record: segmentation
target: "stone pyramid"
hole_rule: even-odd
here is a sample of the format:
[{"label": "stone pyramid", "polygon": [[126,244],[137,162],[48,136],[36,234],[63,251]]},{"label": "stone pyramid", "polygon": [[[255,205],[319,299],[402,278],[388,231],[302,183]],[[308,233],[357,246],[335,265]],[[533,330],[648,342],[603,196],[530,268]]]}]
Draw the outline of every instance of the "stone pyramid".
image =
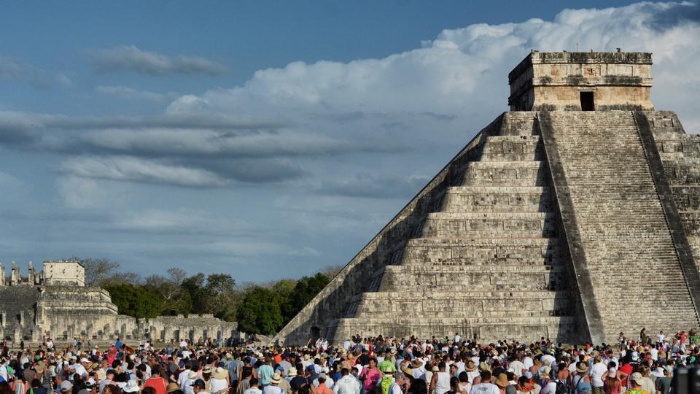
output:
[{"label": "stone pyramid", "polygon": [[279,343],[304,344],[311,338],[324,337],[338,343],[354,335],[431,338],[455,335],[486,341],[502,339],[537,340],[543,337],[567,343],[615,342],[620,331],[633,336],[644,326],[649,333],[686,331],[699,326],[700,276],[694,255],[700,254],[700,138],[686,134],[674,113],[654,111],[650,99],[651,53],[545,53],[533,51],[510,74],[510,109],[485,128],[358,253],[331,282],[275,337]]}]

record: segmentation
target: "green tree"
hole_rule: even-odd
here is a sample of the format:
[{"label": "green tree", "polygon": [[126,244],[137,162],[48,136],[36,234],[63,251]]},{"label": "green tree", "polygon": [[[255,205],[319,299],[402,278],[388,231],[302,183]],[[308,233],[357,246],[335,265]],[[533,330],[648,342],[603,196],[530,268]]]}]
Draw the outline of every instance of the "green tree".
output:
[{"label": "green tree", "polygon": [[284,299],[290,298],[296,285],[297,281],[290,279],[282,279],[275,282],[273,282],[267,286],[265,286],[269,288],[280,297]]},{"label": "green tree", "polygon": [[198,274],[185,278],[180,285],[183,291],[187,292],[191,303],[190,312],[199,314],[200,313],[209,313],[206,304],[206,298],[207,296],[205,286],[205,277],[203,273],[196,273]]},{"label": "green tree", "polygon": [[283,326],[283,317],[280,307],[279,296],[269,289],[258,286],[255,286],[248,289],[244,295],[241,303],[238,308],[236,315],[239,330],[248,333],[257,333],[267,335],[273,334],[280,330]]},{"label": "green tree", "polygon": [[228,274],[210,274],[207,278],[205,289],[206,295],[205,306],[206,312],[212,313],[217,317],[229,321],[235,320],[235,316],[238,298],[235,289],[235,280]]},{"label": "green tree", "polygon": [[291,301],[285,314],[285,322],[289,321],[323,289],[330,281],[329,277],[322,273],[317,273],[316,275],[309,277],[302,277],[297,283],[291,295]]},{"label": "green tree", "polygon": [[119,284],[111,284],[104,287],[110,294],[112,302],[118,307],[119,313],[138,318],[152,318],[160,315],[161,309],[160,304],[154,295],[141,286],[135,286],[130,284],[123,283]]}]

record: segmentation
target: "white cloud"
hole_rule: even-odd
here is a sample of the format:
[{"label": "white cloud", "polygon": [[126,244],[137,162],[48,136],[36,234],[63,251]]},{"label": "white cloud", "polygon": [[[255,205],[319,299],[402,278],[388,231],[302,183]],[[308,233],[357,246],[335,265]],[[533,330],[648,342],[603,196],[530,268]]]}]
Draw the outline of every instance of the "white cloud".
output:
[{"label": "white cloud", "polygon": [[118,181],[165,184],[189,187],[221,187],[228,186],[229,182],[225,179],[212,172],[195,168],[188,168],[183,166],[162,164],[154,161],[130,157],[80,157],[64,161],[59,168],[61,172],[83,178],[106,179]]},{"label": "white cloud", "polygon": [[219,75],[227,72],[226,67],[219,63],[200,57],[179,55],[172,58],[155,52],[142,50],[133,45],[129,46],[124,45],[114,48],[90,51],[88,59],[97,72],[133,72],[146,75],[157,76],[172,74],[184,74]]},{"label": "white cloud", "polygon": [[[463,115],[461,124],[476,129],[493,118],[493,112],[506,110],[507,89],[506,74],[532,49],[543,51],[581,50],[612,51],[619,47],[624,51],[649,51],[654,53],[655,86],[653,90],[658,107],[676,109],[687,124],[696,125],[700,122],[699,114],[693,108],[700,78],[693,67],[700,55],[700,47],[695,43],[700,34],[698,21],[680,20],[675,24],[660,25],[657,21],[667,15],[696,11],[697,5],[690,3],[641,3],[618,8],[574,10],[563,10],[553,22],[534,19],[523,22],[498,25],[475,24],[462,29],[445,30],[435,40],[424,43],[422,48],[378,59],[367,59],[344,63],[323,61],[312,64],[294,62],[283,68],[258,71],[245,85],[227,90],[216,89],[197,96],[188,95],[174,101],[169,108],[171,112],[228,112],[234,110],[238,113],[262,116],[273,113],[294,121],[308,120],[311,116],[370,111],[401,119],[410,113],[431,112],[449,115],[478,114],[475,118],[467,119]],[[425,131],[409,127],[404,137],[423,141]],[[321,123],[314,123],[330,133],[349,131]],[[374,128],[371,132],[351,130],[358,139],[382,131]]]},{"label": "white cloud", "polygon": [[390,151],[396,149],[371,146],[360,142],[349,142],[321,134],[284,130],[241,132],[209,130],[176,130],[165,128],[152,128],[150,129],[109,129],[83,135],[81,139],[93,146],[133,155],[162,156],[172,157],[183,156],[196,156],[225,155],[230,158],[253,157],[307,156],[326,155],[351,151]]}]

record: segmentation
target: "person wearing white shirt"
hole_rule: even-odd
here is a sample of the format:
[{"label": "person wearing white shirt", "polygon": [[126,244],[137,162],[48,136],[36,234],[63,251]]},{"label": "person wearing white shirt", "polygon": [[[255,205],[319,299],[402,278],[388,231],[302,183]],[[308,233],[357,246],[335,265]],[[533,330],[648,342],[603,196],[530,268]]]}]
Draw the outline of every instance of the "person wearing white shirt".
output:
[{"label": "person wearing white shirt", "polygon": [[[549,365],[551,369],[556,369],[556,358],[550,354],[548,352],[541,357],[541,359],[544,365]],[[546,361],[549,361],[549,363],[544,362]]]},{"label": "person wearing white shirt", "polygon": [[594,390],[603,388],[604,384],[602,377],[608,370],[607,365],[603,363],[600,355],[596,355],[594,359],[594,364],[592,365],[590,374],[591,378],[591,385],[594,389]]},{"label": "person wearing white shirt", "polygon": [[85,367],[85,365],[89,364],[89,360],[85,359],[87,358],[82,358],[78,364],[77,362],[70,367],[74,369],[75,373],[81,375],[79,376],[86,377],[87,375],[87,371]]},{"label": "person wearing white shirt", "polygon": [[482,371],[480,375],[481,379],[481,383],[474,385],[471,390],[470,394],[500,394],[500,390],[498,386],[489,382],[491,382],[491,371]]},{"label": "person wearing white shirt", "polygon": [[416,379],[422,379],[426,381],[427,383],[426,371],[424,366],[423,368],[423,362],[420,358],[416,358],[411,361],[411,365],[413,372],[413,378]]},{"label": "person wearing white shirt", "polygon": [[342,368],[341,373],[342,377],[334,384],[333,389],[334,394],[360,394],[360,386],[359,382],[356,378],[352,376],[347,368]]},{"label": "person wearing white shirt", "polygon": [[524,375],[524,371],[526,370],[524,363],[521,361],[516,357],[514,360],[509,363],[509,368],[513,370],[515,374],[519,377]]},{"label": "person wearing white shirt", "polygon": [[649,350],[650,356],[653,361],[658,361],[658,356],[659,350],[658,350],[656,345],[653,345],[651,349]]},{"label": "person wearing white shirt", "polygon": [[181,372],[178,376],[177,384],[184,390],[185,381],[187,380],[190,373],[194,371],[190,370],[192,369],[191,362],[186,362],[184,366],[185,369]]},{"label": "person wearing white shirt", "polygon": [[186,373],[183,371],[180,375],[185,374],[184,379],[182,379],[182,383],[181,388],[185,394],[194,394],[194,390],[192,386],[192,385],[197,377],[197,373],[194,371],[190,371]]}]

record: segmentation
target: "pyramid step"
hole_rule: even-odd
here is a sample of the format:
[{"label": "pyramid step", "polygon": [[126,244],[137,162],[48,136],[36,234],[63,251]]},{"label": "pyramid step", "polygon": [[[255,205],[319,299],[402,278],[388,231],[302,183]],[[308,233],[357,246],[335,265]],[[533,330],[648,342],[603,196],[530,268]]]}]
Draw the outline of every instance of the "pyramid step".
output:
[{"label": "pyramid step", "polygon": [[568,274],[562,270],[546,270],[544,266],[538,271],[507,271],[503,272],[491,271],[474,271],[468,272],[439,270],[416,272],[400,266],[388,266],[385,270],[380,289],[384,291],[392,291],[407,287],[440,288],[450,288],[456,290],[468,289],[477,290],[477,289],[506,291],[513,290],[547,290],[563,286],[568,283]]},{"label": "pyramid step", "polygon": [[548,212],[553,210],[553,206],[549,188],[541,186],[521,187],[504,186],[489,187],[463,186],[461,187],[451,187],[447,189],[443,201],[442,212]]},{"label": "pyramid step", "polygon": [[507,291],[493,290],[487,291],[465,290],[460,292],[457,297],[454,291],[448,290],[441,291],[441,290],[428,291],[421,288],[409,289],[411,290],[402,289],[399,291],[388,291],[370,292],[362,293],[361,297],[372,300],[382,300],[387,301],[399,299],[405,299],[416,300],[425,299],[444,300],[457,298],[462,299],[479,300],[487,302],[502,300],[506,301],[529,300],[548,300],[552,301],[556,299],[561,300],[568,298],[575,297],[578,293],[574,290],[551,291],[545,290],[529,290]]},{"label": "pyramid step", "polygon": [[[512,265],[502,265],[490,267],[490,271],[496,275],[503,275],[515,273],[532,274],[547,274],[555,272],[560,273],[565,270],[563,265],[559,266],[546,265],[538,266],[522,267],[514,264]],[[398,274],[402,273],[420,275],[431,275],[436,273],[435,266],[425,265],[386,265],[385,272],[391,271]],[[470,275],[474,273],[484,273],[483,267],[478,265],[466,265],[464,266],[444,266],[438,271],[442,274],[453,275]]]},{"label": "pyramid step", "polygon": [[481,161],[513,161],[536,160],[542,160],[544,157],[543,149],[540,136],[489,136],[486,140],[481,158]]},{"label": "pyramid step", "polygon": [[337,319],[335,330],[337,336],[349,338],[353,335],[370,336],[381,333],[388,337],[407,338],[418,333],[429,333],[437,337],[452,337],[456,333],[461,333],[466,337],[477,337],[479,341],[485,342],[501,340],[505,338],[556,338],[562,341],[575,341],[579,334],[580,318],[575,316],[504,317],[479,317],[466,317],[469,315],[454,317],[445,317],[438,319],[430,317],[417,317],[411,314],[388,313],[381,316],[374,316],[370,319],[363,317]]},{"label": "pyramid step", "polygon": [[545,213],[495,213],[491,212],[477,213],[466,213],[441,212],[429,214],[422,229],[422,237],[449,237],[453,236],[462,237],[475,234],[496,235],[502,234],[512,237],[534,236],[552,237],[557,235],[557,222],[555,214]]},{"label": "pyramid step", "polygon": [[553,220],[557,217],[554,213],[546,212],[432,212],[427,215],[428,220],[496,220],[507,221],[530,220]]},{"label": "pyramid step", "polygon": [[508,112],[504,115],[502,124],[501,125],[501,135],[508,136],[528,136],[539,135],[537,128],[534,125],[536,117],[534,112],[521,112]]},{"label": "pyramid step", "polygon": [[509,239],[505,238],[473,240],[452,240],[453,242],[447,242],[443,239],[420,238],[410,240],[404,250],[402,260],[404,265],[444,262],[446,264],[472,265],[505,264],[512,262],[527,264],[524,262],[541,263],[551,263],[555,261],[563,261],[567,256],[566,251],[560,247],[558,239]]},{"label": "pyramid step", "polygon": [[476,237],[463,237],[441,238],[434,237],[432,238],[415,238],[408,240],[407,246],[452,246],[479,247],[491,247],[495,246],[502,247],[514,247],[519,248],[525,246],[538,246],[546,248],[552,248],[560,246],[560,240],[556,238],[543,238],[539,237],[527,238],[497,237],[480,238]]},{"label": "pyramid step", "polygon": [[470,162],[467,166],[463,181],[463,186],[547,186],[547,171],[545,163],[541,161],[518,161],[508,162],[483,161],[479,162]]},{"label": "pyramid step", "polygon": [[[443,318],[438,321],[431,317],[419,317],[402,315],[394,317],[372,317],[372,323],[381,323],[388,327],[396,323],[403,325],[422,325],[437,326],[443,323],[450,325],[462,323],[472,323],[473,325],[494,324],[500,324],[525,325],[538,323],[542,324],[557,323],[562,321],[567,322],[574,322],[578,319],[573,316],[548,316],[526,317],[511,317],[502,315],[498,317],[486,318],[470,317],[467,313],[463,316],[456,316]],[[358,315],[358,320],[362,319],[362,315]],[[340,320],[355,320],[346,318]]]},{"label": "pyramid step", "polygon": [[461,315],[477,318],[499,318],[505,313],[512,317],[536,317],[556,315],[561,316],[574,310],[573,305],[565,300],[557,300],[555,305],[554,299],[516,299],[476,300],[453,297],[445,299],[412,299],[408,298],[388,299],[371,299],[363,298],[358,305],[356,316],[367,315],[374,315],[387,312],[401,314],[428,315],[437,318],[446,318]]},{"label": "pyramid step", "polygon": [[452,267],[457,268],[471,268],[483,270],[492,269],[492,266],[498,265],[500,269],[515,269],[545,266],[553,267],[566,266],[568,260],[554,258],[546,256],[533,256],[523,257],[522,255],[511,257],[501,257],[488,255],[483,258],[479,258],[465,259],[461,258],[443,259],[439,258],[431,259],[403,258],[402,263],[403,266],[423,266],[428,265],[432,266],[435,270]]}]

